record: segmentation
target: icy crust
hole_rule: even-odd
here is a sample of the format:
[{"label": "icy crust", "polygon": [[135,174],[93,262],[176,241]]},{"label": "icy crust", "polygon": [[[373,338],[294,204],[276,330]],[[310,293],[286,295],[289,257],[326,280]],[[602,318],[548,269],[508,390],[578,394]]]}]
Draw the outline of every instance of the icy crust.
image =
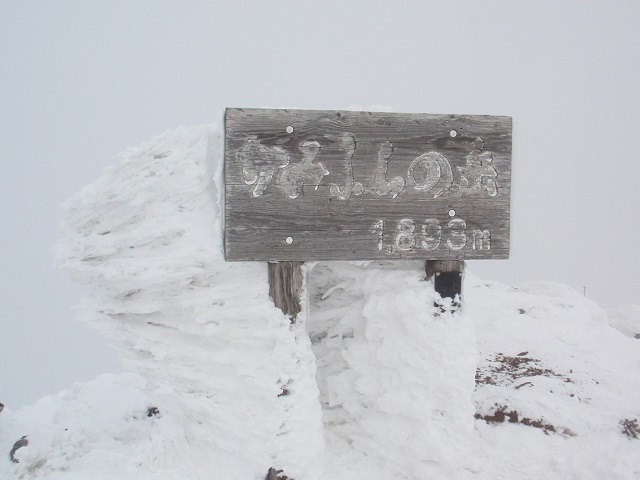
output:
[{"label": "icy crust", "polygon": [[437,298],[431,283],[424,280],[424,262],[411,261],[358,263],[322,262],[314,266],[310,280],[309,294],[310,314],[308,329],[317,361],[317,375],[327,446],[322,478],[359,479],[394,479],[465,478],[464,461],[468,454],[473,426],[473,408],[471,397],[474,385],[472,373],[475,367],[473,327],[464,316],[439,313],[434,304]]},{"label": "icy crust", "polygon": [[[317,388],[314,379],[314,359],[303,326],[295,326],[269,301],[265,263],[224,263],[222,254],[220,194],[213,179],[220,176],[221,130],[216,125],[168,131],[142,146],[125,152],[119,162],[68,202],[57,258],[69,275],[87,288],[80,317],[102,331],[119,350],[125,366],[142,375],[146,384],[143,390],[148,402],[159,409],[161,418],[154,420],[157,427],[125,442],[106,441],[104,436],[87,438],[70,457],[58,458],[53,445],[44,445],[32,459],[10,467],[11,476],[69,471],[85,471],[85,478],[93,478],[93,468],[83,459],[92,449],[119,458],[110,468],[109,478],[234,478],[243,479],[262,478],[272,464],[284,465],[296,476],[323,448]],[[287,384],[289,395],[279,396]],[[38,430],[23,433],[38,437]],[[140,405],[142,415],[150,405]],[[121,395],[116,389],[110,395]]]}]

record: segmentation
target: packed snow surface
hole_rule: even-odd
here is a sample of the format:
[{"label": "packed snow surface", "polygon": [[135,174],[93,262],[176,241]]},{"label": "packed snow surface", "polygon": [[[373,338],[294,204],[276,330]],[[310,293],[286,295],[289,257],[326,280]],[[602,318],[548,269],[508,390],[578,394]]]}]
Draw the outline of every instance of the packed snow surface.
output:
[{"label": "packed snow surface", "polygon": [[[607,312],[564,285],[541,283],[515,288],[466,275],[463,311],[445,314],[432,306],[438,297],[419,262],[322,262],[304,265],[307,279],[303,313],[294,324],[269,300],[265,262],[225,263],[222,250],[222,133],[217,125],[171,130],[124,154],[119,162],[68,202],[57,257],[61,267],[87,290],[80,317],[104,334],[117,349],[130,373],[102,376],[14,412],[9,404],[0,417],[0,479],[216,479],[263,480],[271,466],[296,480],[335,479],[640,479],[640,367],[640,307],[629,306]],[[9,451],[24,434],[30,443],[14,452],[19,463],[10,462]]]}]

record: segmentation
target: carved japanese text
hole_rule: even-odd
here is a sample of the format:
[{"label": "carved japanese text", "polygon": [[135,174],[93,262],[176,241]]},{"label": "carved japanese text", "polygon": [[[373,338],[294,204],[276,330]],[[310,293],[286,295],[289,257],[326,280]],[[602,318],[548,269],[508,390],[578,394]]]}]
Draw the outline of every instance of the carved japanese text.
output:
[{"label": "carved japanese text", "polygon": [[393,200],[402,193],[407,185],[431,198],[474,196],[495,197],[498,193],[498,172],[493,166],[493,153],[484,150],[484,142],[480,137],[475,140],[473,150],[465,157],[465,165],[456,167],[456,176],[448,158],[440,152],[432,151],[421,154],[412,160],[407,169],[407,180],[399,175],[388,180],[387,174],[394,151],[394,145],[389,142],[379,143],[374,176],[369,186],[357,181],[354,171],[353,160],[357,145],[356,137],[348,132],[331,139],[337,145],[342,157],[343,170],[339,173],[343,183],[330,182],[336,172],[332,172],[317,158],[322,158],[322,145],[317,141],[303,141],[298,147],[302,155],[302,162],[291,164],[291,154],[280,147],[263,145],[258,139],[249,139],[237,155],[242,165],[243,179],[247,185],[254,185],[252,196],[261,196],[276,177],[279,189],[292,200],[303,194],[303,186],[308,185],[317,190],[325,178],[329,177],[329,194],[341,201],[367,192],[380,197],[390,196]]},{"label": "carved japanese text", "polygon": [[271,183],[274,174],[277,169],[285,167],[289,164],[290,158],[288,154],[280,148],[276,147],[271,147],[263,145],[257,139],[250,139],[242,149],[237,154],[239,161],[241,162],[243,179],[247,185],[255,185],[251,194],[255,197],[261,196]]},{"label": "carved japanese text", "polygon": [[372,191],[379,196],[392,195],[392,198],[396,198],[400,192],[404,189],[405,181],[403,177],[397,176],[389,181],[387,181],[386,177],[389,161],[393,153],[394,147],[389,141],[380,145],[378,153],[377,165],[372,186]]},{"label": "carved japanese text", "polygon": [[303,154],[303,162],[290,165],[284,168],[280,177],[280,186],[285,193],[292,199],[297,197],[301,194],[303,185],[312,185],[316,190],[324,176],[329,174],[329,172],[322,163],[313,163],[319,153],[321,148],[319,143],[315,141],[307,141],[302,144],[300,149]]},{"label": "carved japanese text", "polygon": [[356,148],[356,141],[354,136],[350,133],[345,133],[338,139],[344,152],[345,156],[346,186],[341,187],[336,184],[331,184],[330,191],[331,195],[345,201],[350,198],[352,194],[359,195],[363,193],[364,189],[363,184],[358,182],[354,182],[354,176],[353,171],[352,158]]}]

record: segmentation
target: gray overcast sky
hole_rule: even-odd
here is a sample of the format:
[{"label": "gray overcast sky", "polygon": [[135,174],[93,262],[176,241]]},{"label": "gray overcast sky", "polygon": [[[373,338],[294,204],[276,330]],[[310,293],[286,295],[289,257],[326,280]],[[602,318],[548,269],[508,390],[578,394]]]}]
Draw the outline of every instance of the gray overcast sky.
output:
[{"label": "gray overcast sky", "polygon": [[423,1],[233,2],[211,1],[0,1],[0,96],[1,208],[0,401],[13,409],[98,374],[119,369],[114,355],[99,337],[74,320],[81,291],[53,267],[52,252],[61,215],[59,205],[116,160],[114,154],[175,126],[209,123],[227,106],[246,107],[273,106],[326,109],[379,104],[404,112],[511,115],[514,120],[512,231],[512,255],[509,261],[470,262],[470,269],[480,276],[509,283],[548,279],[568,284],[605,306],[640,302],[637,252],[640,242],[638,113],[640,109],[640,2],[544,1]]}]

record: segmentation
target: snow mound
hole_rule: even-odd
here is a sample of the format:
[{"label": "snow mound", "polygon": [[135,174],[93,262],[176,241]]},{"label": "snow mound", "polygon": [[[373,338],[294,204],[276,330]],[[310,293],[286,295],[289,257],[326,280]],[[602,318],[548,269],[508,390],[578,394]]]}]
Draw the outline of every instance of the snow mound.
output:
[{"label": "snow mound", "polygon": [[475,362],[473,328],[465,317],[457,315],[437,316],[434,304],[437,298],[431,283],[424,281],[424,262],[374,262],[362,264],[334,262],[317,263],[311,272],[309,292],[310,313],[308,329],[317,361],[317,374],[327,447],[324,462],[327,472],[323,478],[376,479],[409,478],[464,478],[463,460],[468,453],[473,429],[473,406],[471,400]]},{"label": "snow mound", "polygon": [[[145,449],[152,450],[157,449],[172,421],[159,423],[154,416],[147,417],[147,411],[153,404],[144,392],[146,381],[138,374],[126,373],[119,375],[103,375],[90,382],[75,385],[70,389],[41,399],[33,405],[14,413],[9,413],[0,423],[0,450],[3,454],[0,466],[1,478],[55,478],[57,473],[66,475],[62,478],[86,478],[82,472],[87,470],[91,471],[91,478],[102,479],[112,479],[113,465],[129,463],[129,457],[144,454]],[[15,456],[20,463],[11,465],[8,454],[15,441],[27,434],[28,445],[16,451]],[[142,438],[147,438],[149,442],[138,442]],[[70,464],[75,467],[69,472]]]},{"label": "snow mound", "polygon": [[[274,464],[286,465],[296,474],[323,449],[317,387],[314,380],[314,359],[303,325],[290,326],[290,321],[270,302],[266,288],[266,266],[259,263],[230,264],[223,261],[221,237],[221,197],[215,177],[221,176],[222,139],[220,130],[214,126],[174,129],[122,155],[121,161],[68,202],[58,256],[61,266],[89,291],[83,303],[82,318],[107,336],[120,351],[125,366],[146,378],[145,393],[163,415],[161,424],[172,418],[172,430],[159,435],[162,441],[113,467],[116,478],[210,478],[213,471],[220,478],[256,478]],[[285,385],[290,385],[291,399],[279,397]],[[77,468],[72,461],[65,468]]]},{"label": "snow mound", "polygon": [[[266,262],[225,263],[222,251],[222,131],[218,125],[173,129],[121,155],[121,161],[67,202],[57,257],[60,266],[86,289],[80,318],[101,332],[119,351],[123,362],[133,373],[102,376],[14,412],[7,406],[0,416],[0,478],[97,479],[217,479],[262,480],[272,466],[295,480],[345,479],[563,479],[638,478],[640,474],[637,420],[640,416],[640,350],[637,342],[609,326],[635,323],[634,308],[608,313],[566,286],[545,282],[515,288],[467,275],[463,312],[443,315],[433,307],[436,295],[419,262],[322,262],[304,265],[307,282],[303,312],[295,324],[274,306],[268,295]],[[30,443],[15,452],[19,463],[9,462],[8,452],[24,434]]]},{"label": "snow mound", "polygon": [[640,351],[638,342],[623,336],[608,325],[606,313],[599,306],[568,287],[551,282],[539,283],[516,288],[467,276],[466,314],[477,327],[478,362],[474,400],[476,411],[473,470],[479,478],[540,479],[623,479],[640,478],[639,440],[625,432],[624,426],[640,419]]},{"label": "snow mound", "polygon": [[[417,477],[459,469],[453,460],[463,458],[465,441],[473,429],[471,395],[474,361],[470,326],[460,329],[460,317],[436,323],[431,312],[435,293],[421,279],[420,268],[409,271],[403,266],[353,265],[318,266],[309,290],[332,308],[333,315],[314,322],[291,322],[268,298],[266,262],[225,263],[222,250],[222,132],[216,125],[171,130],[123,154],[119,162],[68,202],[57,257],[62,268],[88,291],[81,307],[81,319],[100,331],[118,348],[124,365],[139,375],[131,385],[132,377],[123,377],[106,398],[139,391],[140,397],[126,408],[114,403],[109,414],[111,429],[97,436],[71,425],[70,430],[85,442],[61,453],[53,439],[56,426],[46,419],[36,425],[23,420],[42,408],[48,416],[84,415],[84,409],[105,408],[94,402],[92,383],[80,388],[86,395],[84,403],[72,403],[64,393],[47,407],[39,404],[17,413],[7,412],[15,427],[7,443],[27,434],[31,444],[19,451],[20,464],[2,465],[10,476],[93,476],[106,469],[95,457],[116,458],[107,474],[114,478],[215,478],[262,479],[271,466],[283,469],[293,478],[319,478],[331,471],[343,478],[391,478],[405,470],[407,455],[415,455],[410,472]],[[330,340],[315,346],[344,356],[344,363],[316,372],[316,356],[305,327],[328,330],[346,320],[355,331],[343,347]],[[445,357],[450,365],[440,371],[430,371],[433,363]],[[435,334],[448,341],[441,346],[425,346]],[[142,427],[132,430],[127,426],[135,416]],[[348,277],[350,284],[339,291],[334,283],[344,283]],[[143,419],[148,407],[160,412]],[[339,422],[331,410],[340,405]],[[397,348],[405,349],[403,357],[394,355]],[[129,442],[112,441],[125,435]],[[393,453],[375,447],[385,444]],[[317,301],[307,308],[316,312]],[[318,390],[316,373],[324,391]]]}]

